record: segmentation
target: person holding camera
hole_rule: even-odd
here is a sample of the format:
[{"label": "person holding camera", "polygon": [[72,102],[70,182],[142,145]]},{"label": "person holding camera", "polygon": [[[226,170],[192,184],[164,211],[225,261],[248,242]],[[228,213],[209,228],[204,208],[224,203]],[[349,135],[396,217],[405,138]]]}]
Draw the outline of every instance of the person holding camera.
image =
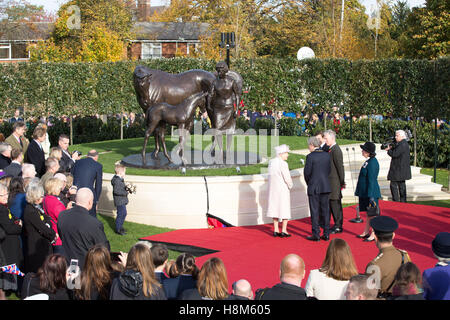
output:
[{"label": "person holding camera", "polygon": [[80,159],[81,152],[77,151],[74,151],[71,155],[68,151],[69,143],[69,138],[66,134],[62,134],[59,136],[58,143],[58,148],[61,149],[62,156],[59,162],[60,166],[59,172],[65,173],[66,172],[71,172],[71,170],[75,163],[75,161]]},{"label": "person holding camera", "polygon": [[406,185],[405,180],[411,179],[410,154],[410,149],[406,139],[407,137],[405,131],[401,130],[397,130],[395,136],[395,142],[391,144],[385,149],[390,157],[392,157],[389,171],[387,176],[387,180],[390,180],[390,188],[392,196],[392,200],[395,201],[406,202],[407,198]]},{"label": "person holding camera", "polygon": [[129,192],[124,180],[126,169],[127,168],[123,165],[118,162],[115,166],[115,174],[111,181],[113,189],[113,194],[114,204],[117,209],[117,214],[115,224],[116,225],[115,232],[120,235],[125,235],[126,233],[123,226],[127,213],[126,205],[128,204],[128,194]]}]

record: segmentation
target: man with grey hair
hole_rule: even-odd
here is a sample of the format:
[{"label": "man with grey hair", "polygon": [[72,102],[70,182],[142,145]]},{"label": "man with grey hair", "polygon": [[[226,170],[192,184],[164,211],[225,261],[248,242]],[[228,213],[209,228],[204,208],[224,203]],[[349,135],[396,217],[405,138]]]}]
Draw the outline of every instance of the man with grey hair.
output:
[{"label": "man with grey hair", "polygon": [[54,177],[54,176],[58,171],[60,167],[59,165],[59,161],[58,159],[53,157],[50,157],[45,160],[46,172],[41,178],[41,185],[44,186],[45,186],[46,181],[50,180],[49,179]]},{"label": "man with grey hair", "polygon": [[378,294],[378,290],[375,285],[375,284],[370,282],[370,277],[361,273],[360,275],[356,275],[350,278],[345,294],[346,300],[376,300]]},{"label": "man with grey hair", "polygon": [[343,161],[343,153],[336,141],[336,133],[332,130],[328,130],[324,132],[324,138],[329,148],[331,170],[330,173],[329,178],[331,190],[329,197],[329,207],[334,221],[334,225],[330,231],[331,234],[339,233],[343,232],[343,222],[342,193],[342,189],[346,187],[345,180],[345,173]]},{"label": "man with grey hair", "polygon": [[86,254],[91,247],[98,244],[105,246],[110,251],[110,245],[105,233],[103,224],[97,219],[89,214],[89,210],[92,208],[94,201],[94,196],[92,192],[89,188],[82,188],[77,191],[76,198],[76,204],[70,209],[62,211],[58,217],[57,228],[62,241],[63,248],[65,255],[69,262],[72,259],[77,259],[79,267],[83,269]]},{"label": "man with grey hair", "polygon": [[401,130],[397,130],[395,136],[395,143],[390,145],[385,149],[391,158],[390,168],[387,176],[387,180],[390,180],[390,188],[393,201],[407,202],[407,198],[406,185],[405,180],[411,179],[410,150],[405,131]]},{"label": "man with grey hair", "polygon": [[24,163],[22,166],[22,177],[23,179],[28,178],[33,178],[36,176],[36,172],[34,164]]},{"label": "man with grey hair", "polygon": [[[329,195],[331,190],[329,181],[330,167],[330,158],[329,153],[320,149],[320,143],[317,137],[310,137],[308,140],[308,147],[311,153],[306,156],[306,160],[304,170],[304,179],[307,184],[307,188],[312,228],[312,235],[307,237],[308,240],[313,241],[320,241],[321,237],[324,241],[329,241],[329,223],[330,219],[329,208]],[[320,228],[323,228],[323,234],[320,238]]]},{"label": "man with grey hair", "polygon": [[4,142],[0,142],[0,169],[3,170],[11,164],[11,154],[12,148],[9,144]]}]

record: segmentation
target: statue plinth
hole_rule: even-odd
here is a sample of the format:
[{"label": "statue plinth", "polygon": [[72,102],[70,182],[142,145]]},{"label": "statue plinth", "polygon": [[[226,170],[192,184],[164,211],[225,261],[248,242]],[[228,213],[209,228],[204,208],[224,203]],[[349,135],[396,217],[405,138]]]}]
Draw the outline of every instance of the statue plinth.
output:
[{"label": "statue plinth", "polygon": [[176,152],[171,153],[172,162],[168,161],[164,154],[160,153],[155,159],[152,154],[146,154],[146,159],[145,164],[142,163],[142,154],[136,154],[130,155],[122,159],[122,164],[128,167],[142,168],[147,169],[159,169],[176,170],[182,167],[193,169],[231,168],[234,167],[256,164],[263,162],[263,159],[258,154],[245,151],[234,151],[227,154],[225,151],[222,155],[217,151],[215,157],[211,156],[210,152],[206,150],[202,151],[198,150],[191,150],[185,153],[186,165],[183,165],[182,160]]}]

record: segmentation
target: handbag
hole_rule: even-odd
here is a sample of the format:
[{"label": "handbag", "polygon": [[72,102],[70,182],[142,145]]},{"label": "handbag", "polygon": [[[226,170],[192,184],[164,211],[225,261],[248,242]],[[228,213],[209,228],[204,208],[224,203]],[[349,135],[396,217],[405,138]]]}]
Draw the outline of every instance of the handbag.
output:
[{"label": "handbag", "polygon": [[379,216],[380,215],[380,211],[379,206],[376,205],[376,203],[371,201],[368,206],[367,209],[367,215],[368,217],[372,217]]}]

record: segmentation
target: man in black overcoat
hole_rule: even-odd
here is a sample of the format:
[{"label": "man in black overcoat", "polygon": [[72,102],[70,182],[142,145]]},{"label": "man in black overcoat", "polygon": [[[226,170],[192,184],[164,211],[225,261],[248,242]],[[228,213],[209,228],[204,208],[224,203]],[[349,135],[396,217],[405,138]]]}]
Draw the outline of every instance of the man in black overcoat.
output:
[{"label": "man in black overcoat", "polygon": [[394,201],[406,202],[407,198],[406,185],[405,180],[411,179],[410,153],[410,149],[406,137],[405,131],[401,130],[397,130],[395,136],[396,143],[386,148],[387,153],[391,158],[390,168],[387,176],[387,180],[390,180],[390,188],[393,202]]},{"label": "man in black overcoat", "polygon": [[343,231],[343,219],[342,196],[342,189],[345,188],[345,172],[343,162],[343,153],[336,141],[336,133],[332,130],[328,130],[323,134],[329,149],[331,169],[329,177],[331,192],[329,198],[330,211],[334,221],[334,225],[330,231],[331,234],[340,233]]},{"label": "man in black overcoat", "polygon": [[320,149],[320,143],[317,137],[310,137],[308,140],[308,147],[311,153],[307,155],[304,170],[304,177],[307,184],[307,192],[309,201],[312,229],[312,236],[307,237],[308,240],[315,241],[320,241],[320,227],[323,227],[323,240],[329,240],[329,224],[330,220],[329,207],[329,195],[331,190],[329,181],[330,165],[330,158],[329,153]]},{"label": "man in black overcoat", "polygon": [[105,233],[103,223],[89,214],[89,211],[93,204],[94,197],[92,191],[88,188],[82,188],[78,190],[76,197],[76,202],[71,209],[62,211],[59,215],[57,225],[58,233],[61,238],[64,252],[69,263],[71,259],[78,259],[78,266],[82,269],[84,265],[86,255],[89,249],[97,244],[105,246],[110,251],[110,245]]}]

